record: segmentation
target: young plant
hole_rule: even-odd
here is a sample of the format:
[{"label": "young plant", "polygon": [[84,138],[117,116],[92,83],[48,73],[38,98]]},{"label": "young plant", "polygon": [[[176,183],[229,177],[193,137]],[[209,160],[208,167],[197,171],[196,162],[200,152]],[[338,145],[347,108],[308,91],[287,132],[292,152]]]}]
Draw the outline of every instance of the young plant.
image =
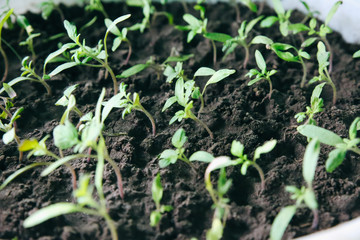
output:
[{"label": "young plant", "polygon": [[[53,59],[67,51],[71,50],[70,52],[72,61],[64,63],[54,69],[49,75],[50,77],[55,75],[64,70],[80,65],[98,68],[105,68],[107,72],[109,72],[113,82],[114,90],[114,94],[118,94],[118,85],[115,74],[109,64],[108,60],[107,39],[108,35],[117,24],[129,18],[130,14],[119,17],[113,21],[107,29],[103,41],[99,41],[96,47],[92,48],[85,44],[85,39],[81,44],[80,39],[80,34],[77,34],[77,27],[66,20],[64,22],[64,26],[70,39],[74,42],[65,44],[58,50],[50,54],[45,61],[44,66],[44,73],[45,71],[45,66]],[[99,64],[96,64],[90,62],[93,60]]]},{"label": "young plant", "polygon": [[101,2],[101,0],[83,0],[85,3],[86,4],[85,9],[87,11],[97,11],[101,12],[104,16],[106,18],[108,18],[108,15],[103,6]]},{"label": "young plant", "polygon": [[318,73],[319,75],[312,78],[309,82],[310,84],[315,82],[324,81],[332,87],[333,92],[333,96],[332,103],[335,104],[336,102],[336,98],[337,94],[336,87],[331,78],[328,70],[328,66],[330,65],[329,59],[330,53],[326,51],[326,48],[323,42],[319,41],[317,46],[318,50],[317,55],[317,60],[319,65],[318,69]]},{"label": "young plant", "polygon": [[277,16],[270,16],[261,21],[260,26],[264,28],[268,28],[270,27],[277,22],[279,22],[279,27],[280,31],[283,36],[288,36],[290,30],[289,27],[291,24],[290,20],[289,20],[291,16],[292,10],[285,11],[280,0],[272,0],[273,6]]},{"label": "young plant", "polygon": [[7,55],[2,46],[2,40],[3,42],[2,35],[2,29],[4,26],[6,22],[8,22],[9,19],[13,12],[13,9],[10,9],[1,20],[0,23],[0,52],[3,58],[4,62],[4,73],[1,82],[5,82],[8,74],[9,68],[9,64],[8,60]]},{"label": "young plant", "polygon": [[314,216],[312,226],[313,230],[317,227],[319,219],[318,218],[318,205],[312,184],[314,179],[317,163],[320,151],[320,143],[317,139],[313,139],[307,146],[305,151],[303,164],[302,169],[302,173],[307,186],[302,186],[300,189],[294,186],[286,186],[285,190],[292,194],[290,198],[297,202],[293,205],[287,206],[281,209],[279,213],[275,218],[270,231],[270,240],[281,240],[284,233],[291,220],[299,208],[308,208],[312,210]]},{"label": "young plant", "polygon": [[314,18],[311,19],[309,23],[309,30],[308,35],[318,35],[323,42],[325,43],[326,47],[329,51],[330,55],[329,62],[329,70],[330,74],[332,72],[333,64],[333,52],[330,44],[327,39],[327,34],[331,33],[332,31],[330,27],[328,27],[328,25],[339,7],[343,2],[344,1],[337,1],[332,7],[329,12],[326,18],[324,23],[320,25],[320,27],[318,31],[316,29],[317,24],[317,20]]},{"label": "young plant", "polygon": [[172,206],[168,205],[161,205],[160,202],[163,196],[163,188],[161,184],[161,180],[159,172],[153,181],[152,186],[152,198],[154,201],[156,206],[156,210],[152,211],[150,217],[150,226],[154,227],[158,226],[162,217],[162,215],[166,212],[170,212],[173,208]]},{"label": "young plant", "polygon": [[[115,26],[111,28],[110,27],[110,32],[116,36],[113,41],[112,49],[113,53],[120,45],[123,41],[127,43],[128,47],[128,54],[124,63],[124,65],[127,65],[128,62],[132,53],[132,47],[131,43],[127,37],[126,38],[128,30],[127,28],[123,28],[121,31]],[[108,29],[113,23],[110,19],[106,18],[105,20],[105,24]]]},{"label": "young plant", "polygon": [[98,162],[96,170],[95,179],[95,186],[99,200],[93,197],[93,192],[94,186],[90,184],[90,175],[88,174],[83,175],[80,177],[78,189],[75,190],[73,194],[77,202],[75,203],[63,202],[52,204],[41,209],[35,212],[25,219],[23,226],[27,228],[33,227],[42,223],[50,219],[63,215],[73,213],[81,213],[89,215],[99,216],[105,219],[107,225],[110,230],[111,234],[113,240],[118,240],[118,235],[115,223],[110,216],[106,204],[106,200],[104,196],[102,182],[103,175],[104,161],[103,160]]},{"label": "young plant", "polygon": [[234,51],[238,46],[242,46],[245,50],[245,56],[243,64],[243,68],[246,69],[250,54],[249,53],[249,49],[252,44],[256,43],[256,39],[261,36],[256,36],[253,40],[249,41],[249,34],[253,28],[263,17],[264,16],[260,16],[247,23],[247,21],[246,20],[242,22],[240,27],[238,30],[238,36],[234,37],[229,36],[229,39],[224,42],[223,45],[222,51],[225,52],[224,58]]},{"label": "young plant", "polygon": [[326,83],[321,83],[316,86],[313,91],[312,94],[310,102],[310,107],[306,105],[306,112],[301,112],[296,114],[295,117],[298,123],[299,123],[303,122],[307,117],[307,119],[304,124],[317,125],[317,123],[315,119],[314,118],[315,114],[322,112],[324,104],[323,103],[323,99],[321,98],[320,97],[323,87]]},{"label": "young plant", "polygon": [[[207,168],[205,174],[205,182],[206,188],[210,194],[212,198],[213,202],[214,215],[213,216],[211,229],[208,230],[206,234],[206,240],[220,240],[222,237],[224,228],[225,228],[227,218],[230,212],[230,206],[228,205],[229,199],[225,197],[226,194],[230,188],[232,184],[232,180],[226,178],[226,172],[224,168],[215,164],[210,163]],[[214,190],[213,186],[211,182],[211,175],[210,177],[211,172],[220,168],[220,172],[218,181],[217,186],[217,190]]]},{"label": "young plant", "polygon": [[255,55],[256,62],[258,66],[258,68],[262,71],[260,72],[256,69],[252,69],[244,76],[247,76],[251,78],[256,75],[255,79],[251,80],[248,84],[249,87],[259,81],[264,80],[268,81],[270,89],[269,92],[269,99],[271,98],[272,92],[272,83],[270,77],[276,73],[278,71],[274,70],[269,71],[265,68],[267,68],[266,63],[260,51],[256,50]]},{"label": "young plant", "polygon": [[76,84],[69,87],[63,92],[63,96],[54,104],[57,106],[62,106],[66,107],[66,109],[61,118],[60,123],[60,124],[64,124],[66,120],[69,120],[69,115],[71,111],[74,111],[80,118],[84,115],[76,106],[76,101],[75,96],[71,93],[77,88],[78,84]]},{"label": "young plant", "polygon": [[40,8],[42,12],[41,14],[43,19],[46,20],[49,18],[53,11],[57,11],[60,16],[62,23],[65,19],[63,12],[59,6],[55,4],[53,0],[47,0],[40,3]]},{"label": "young plant", "polygon": [[179,160],[180,160],[186,163],[196,172],[196,168],[195,167],[192,163],[194,161],[211,162],[214,157],[210,154],[206,152],[202,151],[198,151],[194,153],[188,158],[186,157],[185,152],[184,144],[186,143],[187,139],[184,129],[180,128],[175,133],[172,138],[172,145],[177,149],[175,150],[171,149],[167,149],[162,152],[159,157],[159,164],[160,168],[164,168],[170,165],[170,164],[174,164]]},{"label": "young plant", "polygon": [[122,82],[119,88],[120,92],[112,97],[109,101],[104,104],[106,109],[111,108],[124,108],[123,112],[122,113],[122,118],[123,118],[133,110],[141,111],[142,112],[147,116],[151,123],[152,127],[152,133],[154,137],[156,134],[156,128],[155,121],[151,114],[142,106],[140,102],[140,98],[138,93],[133,93],[133,97],[132,101],[130,97],[131,93],[126,93],[126,89],[127,85],[126,84]]},{"label": "young plant", "polygon": [[40,36],[40,33],[33,33],[34,29],[33,28],[30,24],[28,20],[25,16],[21,15],[20,15],[18,16],[17,17],[17,21],[20,27],[24,29],[25,29],[26,32],[28,36],[26,40],[21,42],[20,41],[20,46],[27,46],[28,50],[31,52],[32,56],[32,60],[35,61],[36,57],[36,54],[34,48],[33,39]]},{"label": "young plant", "polygon": [[336,148],[330,152],[326,161],[325,166],[327,172],[333,172],[344,160],[347,152],[351,151],[359,155],[360,155],[360,150],[357,146],[360,142],[360,138],[357,138],[357,131],[360,130],[360,117],[357,117],[350,126],[349,131],[349,138],[342,138],[334,132],[328,130],[317,126],[311,125],[302,125],[297,128],[297,131],[301,134],[309,138],[317,138],[321,143],[332,146]]}]

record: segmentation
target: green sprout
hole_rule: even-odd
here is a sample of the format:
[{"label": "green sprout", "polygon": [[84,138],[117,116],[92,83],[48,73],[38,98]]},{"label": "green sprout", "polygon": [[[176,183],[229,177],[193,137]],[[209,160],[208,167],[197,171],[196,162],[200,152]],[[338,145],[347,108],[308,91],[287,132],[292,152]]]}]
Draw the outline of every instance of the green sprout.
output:
[{"label": "green sprout", "polygon": [[160,168],[164,168],[170,165],[171,164],[175,164],[179,159],[187,164],[196,172],[196,167],[191,163],[194,161],[208,162],[207,163],[211,162],[214,157],[210,154],[204,151],[198,151],[194,153],[188,158],[185,154],[185,150],[184,145],[188,139],[185,134],[186,134],[184,129],[180,128],[175,133],[172,138],[172,145],[177,149],[175,150],[171,149],[167,149],[162,152],[159,157],[160,160],[159,163]]},{"label": "green sprout", "polygon": [[62,21],[62,23],[65,19],[63,12],[59,6],[55,4],[53,0],[47,0],[40,3],[40,8],[42,12],[41,15],[44,20],[46,20],[49,18],[53,11],[57,11],[59,14]]},{"label": "green sprout", "polygon": [[265,68],[267,68],[266,63],[260,51],[256,50],[255,55],[256,62],[258,66],[258,67],[261,71],[261,72],[256,69],[252,69],[244,76],[247,76],[251,78],[256,75],[255,79],[251,80],[248,84],[249,87],[259,81],[264,80],[268,81],[270,89],[269,92],[269,99],[271,98],[272,92],[272,83],[270,77],[276,73],[278,71],[274,70],[269,71]]},{"label": "green sprout", "polygon": [[301,3],[305,8],[307,12],[306,16],[305,17],[302,21],[301,23],[305,23],[309,20],[308,19],[314,18],[315,16],[320,14],[320,12],[318,11],[312,11],[308,4],[304,1],[303,0],[299,0]]},{"label": "green sprout", "polygon": [[231,35],[223,44],[223,46],[222,51],[225,52],[224,58],[234,51],[238,46],[242,46],[245,50],[245,56],[243,64],[243,68],[246,69],[249,59],[250,55],[249,53],[249,49],[252,44],[256,43],[258,37],[261,37],[259,36],[255,37],[254,39],[250,41],[248,40],[249,36],[248,36],[251,31],[256,24],[263,18],[263,16],[259,16],[248,23],[245,21],[242,22],[240,27],[238,30],[238,36],[232,38]]},{"label": "green sprout", "polygon": [[280,31],[283,36],[288,36],[290,30],[289,27],[291,24],[290,19],[292,12],[292,10],[285,11],[282,5],[280,0],[272,0],[273,6],[277,16],[270,16],[261,21],[260,26],[264,28],[268,28],[270,27],[277,22],[279,22],[279,27]]},{"label": "green sprout", "polygon": [[63,92],[63,96],[54,104],[57,106],[62,106],[66,107],[66,109],[61,118],[60,123],[60,124],[64,124],[67,119],[68,121],[70,112],[73,111],[81,118],[84,114],[76,107],[76,101],[75,96],[71,93],[77,88],[78,84],[76,84],[69,87]]},{"label": "green sprout", "polygon": [[73,194],[77,202],[77,203],[62,202],[49,205],[35,212],[25,219],[23,226],[27,228],[33,227],[42,223],[50,219],[63,215],[73,213],[81,213],[90,215],[99,216],[105,219],[107,225],[110,230],[111,234],[113,240],[118,240],[118,235],[115,223],[110,216],[107,209],[106,202],[103,191],[102,182],[104,163],[103,161],[98,161],[95,177],[95,186],[99,200],[96,200],[93,196],[93,192],[94,186],[90,184],[90,175],[88,174],[83,175],[80,177],[78,189],[75,190]]},{"label": "green sprout", "polygon": [[316,82],[320,81],[324,81],[332,87],[333,92],[333,96],[332,103],[335,104],[336,102],[336,98],[337,94],[336,87],[331,78],[328,70],[328,66],[330,65],[329,59],[330,53],[326,51],[326,48],[323,42],[319,41],[317,46],[318,50],[317,55],[317,60],[319,65],[318,69],[318,73],[319,75],[312,78],[309,82],[310,84]]},{"label": "green sprout", "polygon": [[154,227],[159,225],[161,219],[163,214],[166,212],[170,212],[173,208],[172,206],[166,205],[161,205],[160,202],[162,200],[163,194],[163,188],[161,184],[161,180],[159,172],[153,181],[151,191],[152,189],[152,197],[154,201],[156,206],[156,210],[152,211],[150,217],[150,226]]},{"label": "green sprout", "polygon": [[[211,207],[215,209],[213,217],[211,229],[208,230],[206,234],[206,240],[220,240],[222,237],[224,228],[225,228],[227,218],[230,212],[230,206],[228,205],[229,199],[224,197],[230,188],[232,184],[232,179],[226,179],[226,173],[225,169],[220,166],[217,166],[210,163],[206,169],[205,178],[206,189],[208,190],[212,198],[213,202],[213,206]],[[220,167],[220,172],[218,181],[217,186],[217,190],[215,191],[211,182],[211,177],[210,175],[213,170],[219,169]]]},{"label": "green sprout", "polygon": [[327,39],[326,35],[332,32],[332,31],[330,27],[328,27],[328,25],[339,7],[343,2],[344,1],[337,1],[332,7],[327,15],[324,23],[320,25],[320,27],[318,31],[316,29],[317,24],[317,20],[314,18],[311,19],[309,23],[309,30],[308,35],[318,35],[323,42],[325,43],[326,47],[329,51],[330,55],[329,62],[329,70],[330,74],[332,72],[333,64],[333,52],[330,44]]},{"label": "green sprout", "polygon": [[317,125],[317,123],[315,119],[314,118],[315,114],[322,112],[324,104],[323,105],[323,100],[320,96],[323,88],[326,83],[321,83],[316,86],[313,91],[311,97],[310,103],[310,107],[306,105],[306,112],[301,112],[296,114],[295,117],[298,123],[302,122],[307,118],[306,122],[303,124]]},{"label": "green sprout", "polygon": [[105,23],[106,27],[110,29],[110,32],[116,36],[113,41],[112,49],[113,53],[120,45],[123,41],[127,43],[128,47],[128,54],[124,63],[124,65],[127,65],[128,62],[132,53],[132,47],[131,43],[127,37],[126,38],[128,30],[127,28],[123,28],[121,31],[115,26],[111,28],[109,28],[113,23],[110,19],[106,18],[105,21]]},{"label": "green sprout", "polygon": [[25,29],[26,32],[28,36],[26,40],[21,42],[20,41],[20,46],[27,46],[28,50],[31,52],[32,56],[32,60],[35,61],[36,57],[36,54],[34,48],[33,39],[40,36],[40,33],[33,33],[34,29],[33,28],[30,24],[28,20],[25,16],[21,15],[20,15],[18,16],[17,17],[17,21],[20,27],[24,29]]},{"label": "green sprout", "polygon": [[[97,68],[105,68],[107,72],[109,72],[113,82],[114,94],[118,94],[118,85],[115,74],[110,66],[108,61],[107,40],[108,35],[117,24],[129,18],[131,14],[126,14],[128,15],[121,16],[112,22],[108,27],[104,37],[103,41],[99,41],[96,47],[92,48],[86,45],[85,40],[82,42],[80,42],[80,34],[77,34],[77,27],[66,20],[64,22],[64,26],[70,39],[74,42],[65,44],[61,48],[54,52],[49,55],[45,61],[44,66],[44,72],[47,64],[53,59],[67,51],[71,50],[71,59],[72,61],[64,63],[55,68],[48,76],[51,77],[65,70],[76,66],[81,65]],[[91,63],[91,60],[95,60],[98,64]]]},{"label": "green sprout", "polygon": [[108,18],[108,15],[103,6],[101,2],[101,0],[83,0],[86,5],[85,8],[86,11],[97,11],[101,12],[104,16],[106,18]]},{"label": "green sprout", "polygon": [[304,208],[306,207],[312,210],[314,216],[312,226],[313,230],[317,227],[318,223],[318,205],[315,194],[313,188],[312,183],[314,179],[317,163],[320,151],[320,143],[317,139],[313,139],[307,146],[305,151],[303,164],[302,169],[303,178],[304,178],[307,186],[302,186],[300,189],[294,186],[286,186],[285,190],[292,194],[290,198],[297,202],[293,205],[287,206],[281,209],[281,210],[275,218],[270,231],[270,240],[281,240],[284,233],[291,220],[299,208]]},{"label": "green sprout", "polygon": [[13,13],[13,9],[10,9],[1,20],[0,23],[0,52],[3,58],[4,62],[4,73],[1,82],[5,82],[8,74],[9,68],[9,64],[7,55],[2,46],[2,40],[3,42],[2,35],[2,28],[3,28],[5,23],[10,19],[10,17]]},{"label": "green sprout", "polygon": [[333,172],[344,160],[347,152],[350,151],[360,155],[360,150],[357,146],[360,142],[360,138],[357,138],[357,132],[360,128],[360,117],[357,117],[350,126],[349,131],[349,138],[342,138],[335,133],[331,131],[317,126],[311,125],[302,125],[297,128],[297,131],[301,134],[309,138],[317,138],[321,143],[332,146],[336,148],[330,152],[326,161],[325,166],[327,172]]},{"label": "green sprout", "polygon": [[131,93],[126,93],[126,89],[127,85],[126,84],[122,82],[119,88],[120,92],[112,97],[109,101],[105,103],[105,105],[106,109],[111,108],[124,108],[123,112],[122,113],[122,118],[123,118],[133,110],[135,110],[143,112],[149,119],[151,123],[152,127],[152,133],[154,137],[156,134],[156,128],[155,121],[151,114],[142,106],[140,102],[140,98],[138,93],[133,93],[133,98],[131,101],[130,94]]}]

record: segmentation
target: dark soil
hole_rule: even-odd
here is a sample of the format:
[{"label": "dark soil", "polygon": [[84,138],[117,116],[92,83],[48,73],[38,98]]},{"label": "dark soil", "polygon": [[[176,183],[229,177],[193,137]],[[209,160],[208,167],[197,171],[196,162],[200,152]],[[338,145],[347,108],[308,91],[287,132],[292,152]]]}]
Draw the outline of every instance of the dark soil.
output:
[{"label": "dark soil", "polygon": [[[203,176],[207,164],[194,163],[199,170],[196,176],[186,164],[179,162],[164,169],[159,169],[158,156],[164,149],[171,148],[171,138],[174,132],[181,127],[185,129],[189,138],[186,146],[188,155],[199,150],[207,151],[215,156],[229,155],[232,140],[240,140],[245,146],[245,152],[251,155],[254,149],[270,139],[278,139],[278,144],[273,151],[262,156],[258,163],[265,171],[266,189],[260,192],[260,179],[255,169],[250,168],[246,176],[241,175],[239,167],[228,167],[227,174],[233,184],[228,194],[231,210],[224,233],[224,239],[267,239],[274,218],[282,207],[293,203],[283,188],[287,185],[300,186],[304,184],[301,171],[303,155],[307,143],[306,138],[296,132],[297,123],[293,116],[307,106],[314,86],[300,87],[302,73],[301,64],[287,64],[262,46],[252,46],[248,69],[243,69],[244,50],[240,48],[222,62],[221,45],[218,45],[218,63],[214,66],[212,62],[212,48],[208,40],[198,36],[190,43],[186,43],[187,33],[177,30],[162,17],[158,17],[153,25],[142,34],[133,31],[128,34],[134,50],[129,63],[124,66],[128,46],[123,42],[121,49],[110,55],[110,64],[119,75],[123,70],[138,63],[145,63],[152,55],[159,64],[170,55],[172,47],[182,54],[192,53],[196,56],[184,64],[185,73],[191,77],[199,67],[204,66],[216,69],[227,68],[237,69],[236,73],[220,83],[208,87],[205,98],[205,109],[200,117],[214,133],[213,141],[204,130],[190,119],[168,126],[169,120],[178,109],[174,106],[164,112],[160,112],[167,98],[173,94],[174,85],[166,83],[164,75],[157,78],[157,73],[150,69],[124,80],[130,90],[140,93],[144,107],[155,117],[157,128],[156,136],[152,136],[150,123],[144,114],[135,111],[121,120],[121,110],[112,111],[106,124],[106,132],[115,133],[125,131],[127,136],[107,137],[106,141],[109,152],[120,168],[123,177],[125,196],[123,201],[119,196],[115,174],[110,166],[106,166],[104,177],[104,189],[110,215],[116,223],[120,239],[189,239],[193,236],[204,240],[206,231],[210,228],[213,212],[211,199],[205,188]],[[64,166],[47,177],[40,177],[41,167],[21,175],[0,193],[0,239],[11,239],[110,239],[110,233],[103,219],[82,214],[65,215],[48,221],[34,228],[24,229],[21,223],[33,212],[52,203],[73,201],[71,175]],[[24,112],[18,122],[20,139],[33,138],[40,139],[53,131],[65,109],[54,104],[61,96],[64,89],[76,83],[80,86],[75,92],[78,107],[84,112],[93,110],[102,88],[107,87],[107,99],[112,95],[112,81],[104,78],[104,70],[77,67],[61,74],[48,81],[53,90],[53,96],[47,96],[43,87],[38,84],[25,82],[14,87],[18,94],[14,107],[25,107]],[[355,154],[349,153],[341,166],[331,174],[325,171],[324,163],[331,148],[323,146],[315,178],[314,187],[319,205],[319,229],[325,229],[354,218],[360,216],[360,163]],[[334,51],[334,66],[332,76],[338,89],[338,99],[336,105],[331,105],[332,91],[326,86],[324,93],[325,111],[317,116],[318,125],[333,131],[346,138],[349,124],[360,114],[360,85],[359,80],[360,62],[352,59],[352,54],[360,47],[346,44],[336,32],[328,36]],[[36,63],[39,72],[46,56],[57,48],[57,42],[69,42],[67,37],[48,42],[41,40],[65,30],[56,12],[45,22],[40,16],[28,13],[28,17],[36,32],[41,32],[41,38],[35,39],[35,49],[39,56]],[[208,28],[210,32],[224,32],[233,36],[237,35],[238,25],[234,22],[236,14],[234,8],[225,4],[207,5]],[[257,48],[262,51],[269,67],[279,70],[273,77],[274,90],[271,99],[267,99],[268,87],[266,81],[248,88],[246,73],[256,66],[253,54]],[[16,143],[0,148],[0,183],[18,169],[36,161],[54,161],[49,158],[33,157],[19,163]],[[158,229],[149,226],[150,212],[155,209],[151,194],[152,179],[160,171],[164,190],[163,204],[172,205],[174,210],[165,214]],[[316,231],[311,228],[312,212],[303,208],[295,216],[285,234],[286,239],[301,236]],[[131,18],[118,26],[129,26],[142,20],[142,10],[121,4],[108,4],[104,6],[112,19],[128,13],[132,14]],[[89,45],[96,44],[106,31],[102,16],[98,14],[98,19],[94,26],[83,31],[81,37],[86,38]],[[89,21],[95,13],[86,13],[79,7],[68,8],[61,6],[67,19],[75,23],[78,27]],[[278,33],[278,28],[264,29],[256,27],[254,33],[266,35],[279,42],[286,42],[297,46],[301,44],[299,36],[283,37]],[[78,175],[88,172],[94,173],[96,162],[79,159],[71,163]],[[22,56],[26,56],[27,50],[17,45],[19,29],[4,32],[3,36]],[[184,24],[181,17],[184,12],[181,3],[166,5],[165,10],[173,13],[175,24]],[[11,61],[10,80],[20,75],[20,62],[10,50],[6,49]],[[316,45],[310,51],[312,58],[308,63],[309,79],[317,73],[316,50]],[[257,16],[241,6],[241,19],[252,19]],[[294,11],[293,22],[299,22],[304,16]],[[48,148],[56,152],[52,140],[47,140]],[[263,15],[275,14],[266,6]],[[207,79],[199,79],[198,84],[202,87]],[[190,5],[190,11],[197,15]],[[199,101],[194,106],[199,109]],[[156,5],[160,11],[162,6]]]}]

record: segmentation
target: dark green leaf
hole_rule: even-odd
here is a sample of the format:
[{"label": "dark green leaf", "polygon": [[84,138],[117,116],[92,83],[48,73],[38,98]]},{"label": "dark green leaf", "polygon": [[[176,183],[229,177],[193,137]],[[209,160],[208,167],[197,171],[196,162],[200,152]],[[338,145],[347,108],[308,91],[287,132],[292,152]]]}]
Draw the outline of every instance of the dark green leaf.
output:
[{"label": "dark green leaf", "polygon": [[205,33],[204,36],[205,37],[212,40],[224,43],[225,42],[228,40],[232,39],[232,37],[230,35],[222,33]]}]

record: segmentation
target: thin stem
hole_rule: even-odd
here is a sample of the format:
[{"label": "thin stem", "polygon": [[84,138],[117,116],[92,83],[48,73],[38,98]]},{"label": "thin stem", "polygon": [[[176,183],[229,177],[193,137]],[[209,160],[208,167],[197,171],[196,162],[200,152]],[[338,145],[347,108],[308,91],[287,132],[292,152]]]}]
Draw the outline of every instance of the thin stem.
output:
[{"label": "thin stem", "polygon": [[105,219],[108,226],[110,230],[112,238],[112,240],[118,240],[118,236],[116,227],[114,223],[114,222],[106,211],[105,209],[104,212],[102,214]]},{"label": "thin stem", "polygon": [[270,101],[271,97],[273,89],[272,83],[269,77],[268,76],[267,80],[269,84],[269,89],[270,87],[269,92],[269,99]]},{"label": "thin stem", "polygon": [[322,39],[324,42],[326,46],[329,51],[330,55],[329,60],[329,73],[333,72],[332,71],[333,65],[333,52],[331,46],[326,37],[322,37]]},{"label": "thin stem", "polygon": [[265,179],[263,171],[259,165],[255,162],[252,162],[252,165],[255,167],[259,174],[261,179],[261,190],[263,191],[265,188]]},{"label": "thin stem", "polygon": [[246,69],[249,59],[249,54],[250,56],[249,51],[249,50],[248,46],[244,46],[245,50],[245,58],[243,64],[243,68]]},{"label": "thin stem", "polygon": [[352,147],[354,148],[350,148],[350,150],[358,154],[359,156],[360,154],[360,149],[356,147]]},{"label": "thin stem", "polygon": [[335,84],[333,82],[327,69],[325,67],[325,73],[327,77],[327,81],[330,86],[332,87],[333,91],[333,97],[332,101],[333,105],[335,105],[337,97],[337,92]]},{"label": "thin stem", "polygon": [[141,105],[139,105],[139,107],[138,105],[136,109],[135,107],[136,110],[141,111],[147,116],[151,123],[152,127],[152,133],[154,137],[156,134],[156,128],[155,121],[151,114]]},{"label": "thin stem", "polygon": [[213,49],[213,64],[216,65],[217,56],[217,52],[216,45],[214,41],[215,40],[211,40],[211,42]]},{"label": "thin stem", "polygon": [[118,187],[120,192],[120,196],[123,200],[124,199],[124,195],[123,188],[122,178],[119,167],[116,164],[110,157],[110,155],[109,157],[107,153],[105,158],[110,164],[114,169],[115,173],[117,177],[117,178]]},{"label": "thin stem", "polygon": [[199,110],[198,113],[198,117],[199,117],[201,112],[203,111],[204,107],[204,101],[203,94],[204,93],[200,94],[201,105]]},{"label": "thin stem", "polygon": [[189,165],[196,174],[197,174],[197,171],[195,167],[191,161],[190,163],[190,160],[184,155],[186,154],[181,154],[179,158],[181,160]]},{"label": "thin stem", "polygon": [[128,48],[128,54],[124,64],[127,65],[129,60],[132,53],[132,46],[130,42],[131,41],[127,41],[128,45],[129,50]]},{"label": "thin stem", "polygon": [[215,138],[214,137],[212,132],[204,122],[199,119],[194,115],[190,117],[192,119],[202,126],[208,133],[211,139]]},{"label": "thin stem", "polygon": [[77,184],[76,186],[77,180],[77,178],[76,173],[74,169],[69,163],[65,163],[65,166],[68,167],[69,170],[72,176],[72,180],[73,190],[74,192],[77,188]]},{"label": "thin stem", "polygon": [[318,209],[314,209],[312,210],[313,214],[313,220],[311,228],[314,229],[316,229],[318,226],[319,220],[319,216]]},{"label": "thin stem", "polygon": [[300,62],[302,66],[303,70],[303,74],[300,87],[303,88],[306,82],[307,74],[307,68],[302,58],[300,56]]},{"label": "thin stem", "polygon": [[7,78],[9,65],[8,64],[8,59],[6,54],[4,50],[2,50],[4,49],[0,47],[0,51],[3,57],[4,61],[4,66],[5,64],[4,69],[5,67],[4,72],[4,74],[2,79],[1,82],[5,82],[6,78]]}]

